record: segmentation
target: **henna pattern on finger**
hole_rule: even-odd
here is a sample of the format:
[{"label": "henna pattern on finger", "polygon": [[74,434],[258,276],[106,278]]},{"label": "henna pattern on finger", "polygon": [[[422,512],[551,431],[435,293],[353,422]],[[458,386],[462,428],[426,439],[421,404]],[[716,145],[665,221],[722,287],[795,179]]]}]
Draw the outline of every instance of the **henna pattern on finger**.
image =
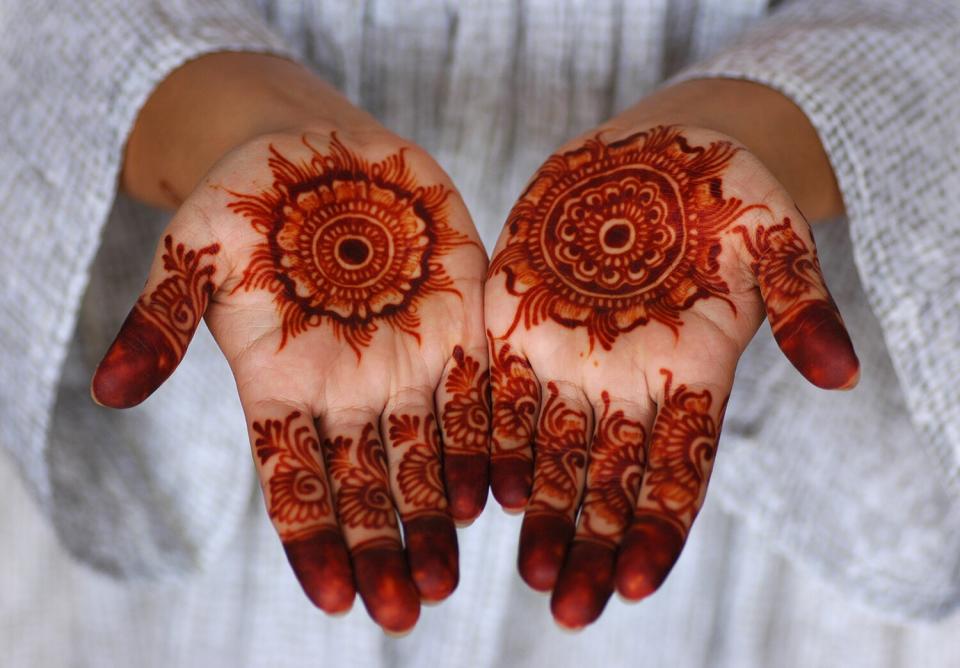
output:
[{"label": "henna pattern on finger", "polygon": [[404,448],[398,467],[398,483],[403,501],[403,515],[406,520],[424,513],[436,513],[441,511],[447,506],[441,474],[439,434],[433,416],[429,415],[424,419],[417,415],[389,415],[389,431],[391,446]]},{"label": "henna pattern on finger", "polygon": [[271,145],[269,163],[275,181],[270,188],[257,194],[240,194],[228,207],[248,219],[261,238],[236,290],[265,289],[272,293],[281,319],[281,350],[292,337],[328,323],[338,339],[349,343],[359,358],[381,323],[419,339],[419,305],[427,295],[444,292],[462,297],[440,261],[455,247],[473,243],[449,225],[446,204],[451,190],[443,185],[421,186],[409,168],[402,150],[378,162],[370,162],[346,147],[333,133],[327,154],[321,153],[304,138],[303,143],[312,153],[307,161],[294,162]]},{"label": "henna pattern on finger", "polygon": [[841,317],[821,278],[821,270],[815,247],[810,247],[796,232],[790,218],[785,216],[782,223],[769,226],[757,225],[753,238],[745,226],[736,226],[733,231],[741,236],[752,261],[750,265],[761,287],[771,329],[780,347],[798,370],[816,385],[826,388],[850,387],[856,380],[859,372],[859,363]]},{"label": "henna pattern on finger", "polygon": [[318,525],[335,525],[330,498],[330,493],[318,440],[310,427],[302,423],[294,428],[293,424],[301,418],[300,411],[293,411],[282,420],[266,420],[262,422],[253,422],[252,430],[255,435],[254,450],[262,466],[275,462],[266,487],[268,499],[268,513],[279,527],[281,538],[286,540],[304,532],[308,532]]},{"label": "henna pattern on finger", "polygon": [[339,436],[324,440],[323,448],[330,477],[337,482],[336,501],[341,526],[352,529],[360,528],[378,530],[397,527],[396,515],[388,489],[386,456],[374,425],[369,423],[364,426],[360,437],[356,442],[350,437]]},{"label": "henna pattern on finger", "polygon": [[609,392],[604,391],[601,397],[604,407],[589,453],[587,490],[580,515],[580,526],[577,538],[599,542],[612,546],[619,542],[632,516],[638,496],[645,465],[645,447],[646,433],[641,423],[627,418],[621,409],[611,413]]},{"label": "henna pattern on finger", "polygon": [[453,357],[456,365],[448,374],[445,384],[445,389],[450,395],[449,400],[444,404],[442,417],[445,441],[444,448],[445,454],[465,454],[486,453],[490,429],[489,404],[489,372],[481,369],[479,362],[471,356],[465,354],[461,346],[455,346]]},{"label": "henna pattern on finger", "polygon": [[189,249],[182,243],[174,243],[172,235],[165,235],[162,261],[166,276],[149,294],[140,297],[121,328],[116,338],[95,372],[92,384],[93,397],[102,404],[119,408],[132,406],[141,402],[171,375],[181,360],[215,290],[213,279],[216,269],[213,259],[220,251],[220,245],[215,243],[198,249]]},{"label": "henna pattern on finger", "polygon": [[573,516],[579,496],[579,477],[586,464],[586,441],[587,419],[586,413],[571,407],[560,397],[557,385],[551,381],[547,386],[548,396],[540,415],[535,436],[536,473],[531,500],[527,510],[528,515],[543,511],[564,513]]},{"label": "henna pattern on finger", "polygon": [[552,156],[538,171],[507,219],[507,244],[491,262],[490,275],[505,274],[507,291],[520,299],[514,321],[504,336],[508,336],[519,326],[529,329],[549,320],[569,328],[585,327],[592,348],[597,344],[609,351],[619,335],[655,320],[678,334],[682,321],[679,314],[703,298],[723,299],[736,313],[727,285],[720,276],[721,233],[748,209],[736,198],[723,198],[721,178],[738,149],[728,141],[715,141],[704,147],[690,145],[679,128],[662,126],[608,143],[599,134],[579,148]]}]

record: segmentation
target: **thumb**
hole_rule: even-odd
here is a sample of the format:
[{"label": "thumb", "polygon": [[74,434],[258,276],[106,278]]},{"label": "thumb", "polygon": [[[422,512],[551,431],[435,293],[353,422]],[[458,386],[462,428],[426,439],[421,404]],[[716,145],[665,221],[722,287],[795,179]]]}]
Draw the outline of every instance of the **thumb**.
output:
[{"label": "thumb", "polygon": [[798,224],[786,216],[780,224],[757,225],[752,233],[743,225],[733,229],[742,236],[746,250],[750,257],[750,266],[759,285],[772,331],[781,350],[802,375],[815,385],[825,389],[851,389],[859,380],[859,362],[841,317],[824,281],[809,226],[800,215]]},{"label": "thumb", "polygon": [[91,386],[92,397],[99,404],[115,408],[133,407],[143,401],[172,374],[182,358],[216,288],[219,243],[187,243],[167,233],[154,259],[150,275],[144,290],[121,327],[119,333],[95,371]]}]

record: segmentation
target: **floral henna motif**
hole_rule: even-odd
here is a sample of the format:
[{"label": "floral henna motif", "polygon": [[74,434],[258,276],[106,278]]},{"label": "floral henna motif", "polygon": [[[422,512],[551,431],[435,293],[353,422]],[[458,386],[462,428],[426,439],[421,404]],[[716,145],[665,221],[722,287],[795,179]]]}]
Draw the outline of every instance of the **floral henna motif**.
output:
[{"label": "floral henna motif", "polygon": [[769,226],[758,226],[752,239],[745,226],[736,226],[733,231],[741,235],[748,253],[753,259],[750,265],[761,287],[771,328],[778,344],[797,369],[818,386],[828,388],[848,387],[857,378],[859,366],[853,347],[838,311],[821,279],[821,271],[815,248],[811,248],[796,232],[790,218],[784,218],[782,223]]},{"label": "floral henna motif", "polygon": [[343,528],[381,530],[397,526],[396,514],[388,489],[386,456],[373,424],[366,424],[359,439],[355,444],[352,438],[340,436],[324,440],[323,448],[330,477],[337,483],[336,499],[340,523]]},{"label": "floral henna motif", "polygon": [[676,331],[683,324],[679,314],[699,300],[714,297],[728,301],[729,286],[719,276],[720,234],[748,209],[736,198],[723,198],[721,177],[738,149],[729,142],[717,140],[706,147],[691,146],[678,128],[661,126],[608,144],[599,135],[575,150],[553,156],[542,166],[508,217],[509,240],[490,266],[490,275],[505,273],[508,292],[520,298],[516,316],[505,337],[521,324],[528,329],[549,319],[570,328],[586,327],[591,347],[596,343],[609,350],[619,335],[654,320]]},{"label": "floral henna motif", "polygon": [[446,202],[451,190],[442,185],[420,186],[407,165],[402,151],[372,164],[344,146],[333,134],[328,155],[321,153],[303,139],[312,156],[307,161],[293,162],[271,146],[269,164],[275,180],[271,188],[258,194],[238,194],[230,209],[248,218],[261,239],[237,289],[265,289],[272,293],[281,318],[281,350],[290,338],[325,323],[359,355],[382,323],[419,339],[418,304],[428,295],[444,291],[461,296],[440,260],[455,247],[472,242],[448,226]]},{"label": "floral henna motif", "polygon": [[684,384],[672,389],[672,372],[662,368],[665,379],[664,400],[654,425],[640,497],[633,521],[621,545],[616,577],[618,591],[628,599],[639,599],[655,591],[662,583],[679,556],[690,528],[702,504],[719,437],[719,421],[712,416],[713,396],[709,390],[694,392]]},{"label": "floral henna motif", "polygon": [[332,511],[330,491],[323,466],[318,441],[310,427],[302,422],[300,411],[293,411],[282,420],[272,419],[253,423],[254,451],[261,466],[269,515],[277,528],[289,562],[308,597],[320,608],[331,613],[343,612],[351,607],[355,594],[352,571],[348,554]]},{"label": "floral henna motif", "polygon": [[456,346],[453,355],[456,366],[449,373],[445,383],[445,390],[451,395],[443,409],[443,425],[445,441],[444,454],[467,454],[486,453],[490,427],[489,407],[489,374],[486,370],[482,371],[479,362],[471,356],[466,355],[461,346]]},{"label": "floral henna motif", "polygon": [[398,486],[403,500],[402,514],[405,520],[424,513],[442,513],[447,504],[441,474],[439,434],[433,416],[427,416],[424,420],[418,415],[389,415],[389,434],[392,447],[402,448],[403,452],[398,467]]},{"label": "floral henna motif", "polygon": [[645,430],[639,422],[626,418],[622,410],[610,412],[610,398],[608,392],[602,392],[604,408],[589,454],[588,485],[580,517],[580,531],[577,538],[592,540],[614,546],[619,542],[632,516],[638,495],[645,465]]},{"label": "floral henna motif", "polygon": [[117,408],[133,406],[141,402],[171,375],[183,356],[215,289],[213,277],[217,269],[212,261],[221,248],[217,243],[196,250],[186,248],[183,243],[175,244],[171,234],[164,238],[163,268],[168,274],[149,295],[144,295],[138,300],[97,370],[92,383],[93,396],[102,404]]},{"label": "floral henna motif", "polygon": [[293,426],[301,417],[300,411],[293,411],[283,420],[269,420],[252,423],[252,429],[255,435],[254,450],[263,468],[273,461],[273,467],[267,485],[269,515],[278,525],[281,538],[287,539],[311,530],[319,525],[328,526],[335,525],[327,480],[318,441],[311,428],[304,424]]},{"label": "floral henna motif", "polygon": [[586,443],[587,417],[585,413],[569,406],[560,396],[556,384],[551,382],[546,386],[549,394],[539,418],[535,439],[536,469],[531,496],[521,528],[518,562],[520,574],[528,585],[541,592],[553,588],[561,568],[568,544],[573,534],[573,521],[579,500],[581,476],[586,463]]}]

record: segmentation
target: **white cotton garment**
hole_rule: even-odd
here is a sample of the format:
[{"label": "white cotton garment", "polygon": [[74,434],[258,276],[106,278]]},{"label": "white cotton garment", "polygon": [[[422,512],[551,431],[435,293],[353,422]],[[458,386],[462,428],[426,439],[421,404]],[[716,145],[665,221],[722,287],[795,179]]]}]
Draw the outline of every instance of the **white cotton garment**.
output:
[{"label": "white cotton garment", "polygon": [[[10,455],[0,469],[0,665],[5,666],[561,666],[959,666],[960,584],[960,221],[960,6],[953,0],[817,0],[771,3],[758,0],[282,1],[101,0],[94,2],[0,0],[0,445]],[[555,147],[630,105],[665,80],[719,76],[749,79],[774,87],[795,101],[816,126],[835,170],[849,215],[815,229],[823,267],[862,361],[862,383],[851,393],[826,393],[804,383],[762,328],[738,368],[707,503],[676,569],[660,592],[639,606],[613,600],[599,622],[580,635],[560,634],[550,620],[547,599],[526,589],[514,572],[519,519],[505,516],[491,499],[481,519],[460,533],[462,583],[449,601],[425,610],[415,632],[401,640],[387,639],[357,605],[345,619],[327,619],[303,598],[262,507],[240,409],[226,362],[203,326],[174,377],[141,407],[121,412],[99,408],[89,400],[89,377],[139,291],[167,216],[116,193],[123,144],[140,107],[160,80],[187,60],[222,50],[266,51],[302,59],[395,132],[425,147],[448,172],[463,196],[489,251],[524,182]]]}]

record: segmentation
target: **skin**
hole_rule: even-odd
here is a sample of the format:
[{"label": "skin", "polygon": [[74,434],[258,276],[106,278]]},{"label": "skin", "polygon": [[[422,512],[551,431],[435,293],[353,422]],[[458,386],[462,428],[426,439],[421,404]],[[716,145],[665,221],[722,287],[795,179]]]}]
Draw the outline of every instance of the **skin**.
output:
[{"label": "skin", "polygon": [[[203,316],[235,372],[268,511],[306,596],[329,614],[347,610],[358,591],[372,618],[389,633],[403,633],[416,624],[420,602],[441,600],[454,590],[458,576],[454,521],[465,525],[480,513],[486,500],[490,422],[493,432],[490,472],[494,494],[508,512],[527,509],[520,544],[520,573],[533,588],[552,592],[551,608],[558,624],[577,629],[597,619],[614,588],[629,599],[640,599],[657,589],[678,557],[705,492],[735,364],[766,314],[787,357],[812,381],[823,387],[852,387],[858,365],[812,257],[813,243],[807,223],[842,213],[843,204],[830,165],[811,124],[789,100],[766,87],[734,80],[693,81],[657,91],[615,118],[558,148],[560,156],[592,140],[607,145],[664,127],[675,128],[692,147],[723,141],[737,148],[717,176],[720,198],[755,207],[718,226],[710,285],[725,285],[685,308],[665,307],[649,322],[605,337],[549,318],[524,323],[524,293],[537,279],[529,271],[511,286],[503,266],[491,273],[484,293],[486,262],[468,214],[448,177],[425,152],[385,129],[300,65],[264,54],[218,53],[185,64],[158,86],[142,110],[127,142],[122,178],[123,189],[141,201],[177,211],[162,239],[144,292],[92,380],[93,396],[104,405],[123,407],[141,402],[172,373]],[[410,318],[382,318],[361,329],[328,314],[305,318],[290,304],[296,281],[285,292],[255,267],[256,248],[269,246],[269,204],[295,165],[330,159],[338,150],[363,164],[359,178],[400,155],[407,185],[440,188],[442,196],[430,215],[453,234],[434,251],[444,277],[413,299]],[[766,260],[797,239],[806,250],[803,294],[786,294]],[[371,248],[344,244],[341,262],[364,263]],[[614,246],[628,248],[632,237],[621,226],[605,237]],[[494,263],[513,235],[508,224],[495,252]],[[488,381],[493,390],[492,420],[487,402]]]}]

